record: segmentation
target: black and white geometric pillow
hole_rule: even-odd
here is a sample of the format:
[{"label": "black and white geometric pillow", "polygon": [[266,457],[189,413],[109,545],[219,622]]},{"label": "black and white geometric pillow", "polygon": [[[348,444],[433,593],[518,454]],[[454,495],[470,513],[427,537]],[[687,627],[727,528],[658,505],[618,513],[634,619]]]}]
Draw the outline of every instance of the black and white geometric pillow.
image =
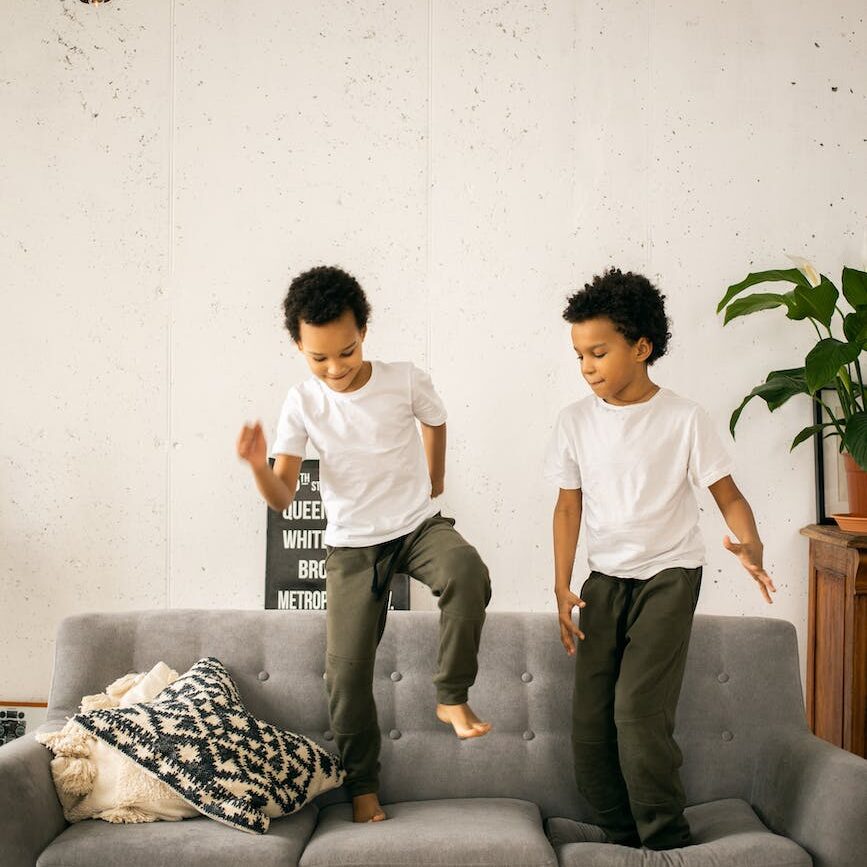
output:
[{"label": "black and white geometric pillow", "polygon": [[254,833],[266,833],[271,818],[296,812],[317,795],[341,785],[345,775],[337,756],[325,751],[308,738],[275,727],[252,716],[243,705],[234,682],[220,661],[210,656],[200,660],[150,702],[77,714],[73,719],[93,735],[123,753],[205,815],[230,826]]}]

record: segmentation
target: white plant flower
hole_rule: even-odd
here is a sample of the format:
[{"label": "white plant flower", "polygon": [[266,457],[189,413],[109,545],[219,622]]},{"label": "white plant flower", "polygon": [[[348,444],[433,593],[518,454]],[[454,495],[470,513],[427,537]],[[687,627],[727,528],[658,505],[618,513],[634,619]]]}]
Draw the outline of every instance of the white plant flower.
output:
[{"label": "white plant flower", "polygon": [[802,257],[787,255],[787,257],[807,279],[812,287],[818,286],[821,281],[820,275],[810,261]]}]

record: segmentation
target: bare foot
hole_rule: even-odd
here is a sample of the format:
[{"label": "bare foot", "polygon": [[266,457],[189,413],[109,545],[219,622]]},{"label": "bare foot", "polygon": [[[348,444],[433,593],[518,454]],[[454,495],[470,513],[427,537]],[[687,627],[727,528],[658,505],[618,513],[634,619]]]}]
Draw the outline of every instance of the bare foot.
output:
[{"label": "bare foot", "polygon": [[376,793],[371,793],[354,797],[352,802],[353,804],[353,821],[357,823],[375,822],[384,821],[387,817],[381,806]]},{"label": "bare foot", "polygon": [[470,708],[467,703],[456,705],[437,704],[436,712],[438,719],[443,723],[452,725],[456,734],[459,738],[464,739],[483,736],[491,730],[491,724],[480,720]]}]

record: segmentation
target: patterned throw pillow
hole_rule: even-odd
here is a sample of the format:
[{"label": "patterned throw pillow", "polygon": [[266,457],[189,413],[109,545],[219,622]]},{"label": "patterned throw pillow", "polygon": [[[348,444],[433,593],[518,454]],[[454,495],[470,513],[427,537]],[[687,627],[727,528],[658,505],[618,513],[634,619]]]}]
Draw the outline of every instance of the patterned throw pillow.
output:
[{"label": "patterned throw pillow", "polygon": [[122,752],[204,814],[230,826],[254,833],[266,833],[271,818],[296,812],[318,794],[341,785],[345,774],[336,756],[324,750],[308,738],[279,729],[252,716],[243,705],[234,682],[220,661],[210,656],[200,660],[150,702],[77,714],[72,719],[99,739]]}]

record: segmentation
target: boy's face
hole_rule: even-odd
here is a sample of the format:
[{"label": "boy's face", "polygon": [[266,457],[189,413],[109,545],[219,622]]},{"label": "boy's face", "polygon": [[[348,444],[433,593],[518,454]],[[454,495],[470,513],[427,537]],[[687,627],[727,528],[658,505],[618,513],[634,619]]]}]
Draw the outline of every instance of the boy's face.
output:
[{"label": "boy's face", "polygon": [[300,338],[296,345],[304,356],[313,374],[322,380],[332,390],[340,392],[352,391],[354,383],[363,369],[362,345],[367,328],[359,330],[354,314],[351,310],[347,310],[337,319],[321,325],[313,325],[302,319],[299,324]]},{"label": "boy's face", "polygon": [[641,378],[646,378],[646,361],[652,351],[652,344],[644,336],[631,345],[608,317],[599,317],[573,324],[571,330],[573,346],[581,366],[582,374],[597,396],[615,403],[624,392]]}]

